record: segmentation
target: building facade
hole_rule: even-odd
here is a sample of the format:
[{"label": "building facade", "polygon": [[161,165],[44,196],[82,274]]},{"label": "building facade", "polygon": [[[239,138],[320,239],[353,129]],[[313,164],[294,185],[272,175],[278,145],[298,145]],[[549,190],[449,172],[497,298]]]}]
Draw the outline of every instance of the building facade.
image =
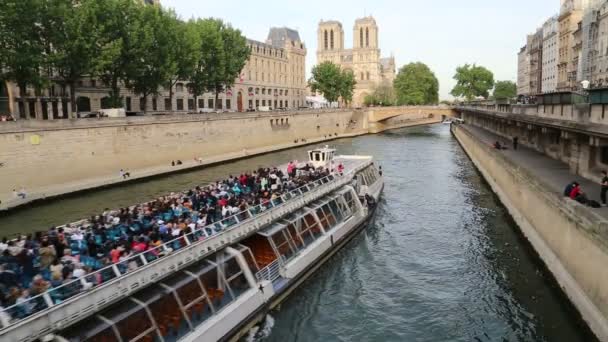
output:
[{"label": "building facade", "polygon": [[558,76],[557,91],[569,91],[575,89],[576,85],[578,69],[578,55],[575,56],[575,50],[579,50],[575,41],[575,32],[581,29],[582,24],[581,22],[583,14],[581,1],[573,0],[562,0],[562,5],[560,10],[560,14],[558,18],[559,32]]},{"label": "building facade", "polygon": [[602,4],[598,9],[597,16],[597,37],[594,43],[594,53],[591,65],[591,76],[590,80],[593,87],[603,87],[608,86],[608,1]]},{"label": "building facade", "polygon": [[528,45],[523,46],[518,54],[518,63],[517,86],[517,96],[526,96],[530,95],[530,56],[529,52]]},{"label": "building facade", "polygon": [[542,29],[543,31],[542,54],[542,70],[541,93],[555,92],[557,88],[557,75],[558,53],[559,49],[558,24],[557,16],[554,16],[545,22]]},{"label": "building facade", "polygon": [[[169,89],[161,89],[158,96],[148,96],[146,107],[149,112],[197,112],[212,111],[216,108],[225,111],[243,111],[268,107],[267,109],[288,108],[296,108],[305,105],[306,89],[305,69],[306,45],[301,41],[298,31],[284,27],[271,29],[265,42],[247,40],[251,55],[242,71],[235,81],[234,86],[221,93],[216,104],[214,94],[209,93],[197,97],[197,102],[189,89],[187,80],[175,83],[172,100],[169,94]],[[34,89],[27,89],[27,94],[20,94],[16,85],[8,83],[2,93],[12,94],[6,104],[0,105],[0,110],[6,107],[15,119],[56,119],[78,117],[70,111],[68,90],[52,82],[47,89],[42,90],[42,96],[34,96]],[[109,107],[108,103],[110,88],[95,78],[82,78],[75,89],[78,112],[83,113],[95,112]],[[144,107],[144,98],[123,87],[120,92],[126,112],[142,112]]]},{"label": "building facade", "polygon": [[353,43],[351,49],[346,49],[344,43],[344,31],[341,23],[337,21],[320,21],[318,28],[318,35],[317,58],[318,63],[329,61],[339,65],[342,69],[349,70],[354,74],[357,82],[353,96],[353,106],[362,106],[366,96],[372,94],[378,85],[385,83],[392,84],[396,74],[395,57],[382,58],[379,46],[379,30],[374,18],[370,16],[356,20],[353,29]]},{"label": "building facade", "polygon": [[542,63],[543,31],[541,27],[534,34],[529,36],[529,41],[527,45],[530,54],[529,61],[530,64],[529,69],[530,89],[529,90],[531,95],[541,94],[542,90]]}]

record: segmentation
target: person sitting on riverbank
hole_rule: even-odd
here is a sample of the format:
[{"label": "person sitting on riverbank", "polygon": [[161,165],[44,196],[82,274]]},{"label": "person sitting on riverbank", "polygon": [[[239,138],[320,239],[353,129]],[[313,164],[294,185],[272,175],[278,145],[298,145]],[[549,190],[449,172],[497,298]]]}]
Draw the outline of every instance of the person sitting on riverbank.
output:
[{"label": "person sitting on riverbank", "polygon": [[569,183],[565,188],[563,193],[564,197],[570,197],[570,195],[572,191],[574,188],[575,187],[579,185],[578,182],[572,181],[574,182]]},{"label": "person sitting on riverbank", "polygon": [[[102,213],[84,221],[61,228],[51,227],[47,232],[13,240],[3,239],[1,244],[0,267],[0,306],[7,308],[6,313],[14,318],[21,318],[43,309],[45,304],[28,300],[35,295],[48,290],[53,303],[58,304],[80,292],[116,277],[115,270],[108,267],[115,264],[122,275],[139,267],[141,260],[132,256],[143,254],[147,261],[152,261],[187,245],[185,235],[192,233],[201,241],[237,223],[234,217],[243,220],[282,203],[281,195],[329,175],[329,170],[321,168],[315,169],[309,165],[302,169],[297,169],[294,164],[294,170],[286,175],[278,168],[263,168],[202,186],[183,192],[172,193],[149,202],[116,210],[105,209]],[[221,220],[221,225],[212,225]]]}]

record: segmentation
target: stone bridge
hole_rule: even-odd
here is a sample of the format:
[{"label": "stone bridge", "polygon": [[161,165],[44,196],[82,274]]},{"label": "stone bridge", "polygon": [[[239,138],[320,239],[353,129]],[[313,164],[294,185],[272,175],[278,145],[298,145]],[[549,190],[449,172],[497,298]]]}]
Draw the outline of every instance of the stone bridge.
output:
[{"label": "stone bridge", "polygon": [[412,125],[413,123],[420,124],[429,124],[441,122],[447,117],[454,117],[458,115],[451,107],[445,106],[403,106],[399,107],[386,107],[368,108],[366,112],[369,126],[369,133],[376,133],[389,129]]}]

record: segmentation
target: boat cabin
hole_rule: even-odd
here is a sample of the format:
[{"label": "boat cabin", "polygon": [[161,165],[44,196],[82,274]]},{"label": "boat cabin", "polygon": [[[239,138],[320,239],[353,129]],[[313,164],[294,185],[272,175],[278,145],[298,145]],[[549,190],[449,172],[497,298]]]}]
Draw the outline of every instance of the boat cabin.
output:
[{"label": "boat cabin", "polygon": [[330,168],[330,165],[335,155],[336,149],[333,149],[326,145],[325,147],[308,151],[309,158],[309,162],[316,168],[322,167],[326,168]]}]

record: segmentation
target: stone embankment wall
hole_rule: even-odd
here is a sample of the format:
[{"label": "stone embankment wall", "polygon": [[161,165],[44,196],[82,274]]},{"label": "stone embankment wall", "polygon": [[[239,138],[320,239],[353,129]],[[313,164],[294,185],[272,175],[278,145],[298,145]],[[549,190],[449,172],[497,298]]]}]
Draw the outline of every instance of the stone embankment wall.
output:
[{"label": "stone embankment wall", "polygon": [[564,291],[600,340],[608,342],[608,274],[608,223],[585,207],[565,199],[557,193],[550,191],[550,187],[541,180],[516,165],[488,145],[483,143],[467,130],[454,126],[452,132],[512,216],[526,237],[552,273]]},{"label": "stone embankment wall", "polygon": [[[33,120],[1,123],[0,129],[0,209],[18,206],[29,201],[121,182],[120,169],[129,170],[132,179],[141,178],[179,170],[338,138],[370,133],[369,113],[364,110],[324,110],[275,113],[249,113],[186,115],[170,115],[118,118],[41,121]],[[389,108],[392,115],[410,116],[409,120],[390,125],[391,128],[436,122],[441,119],[439,115],[432,120],[419,121],[420,114],[407,114],[405,108]],[[19,191],[22,186],[27,191],[26,200],[15,199],[12,193],[13,188]],[[416,107],[416,113],[432,110],[438,107]],[[183,165],[172,167],[171,160],[181,160]]]}]

